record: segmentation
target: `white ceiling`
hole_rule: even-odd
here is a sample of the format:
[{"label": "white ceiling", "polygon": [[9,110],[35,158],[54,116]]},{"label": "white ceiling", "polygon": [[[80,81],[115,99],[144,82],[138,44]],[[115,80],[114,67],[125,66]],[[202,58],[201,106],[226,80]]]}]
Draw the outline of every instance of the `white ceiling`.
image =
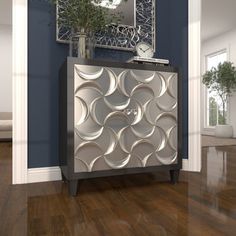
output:
[{"label": "white ceiling", "polygon": [[236,27],[236,0],[202,0],[202,40],[204,41],[210,38],[214,37],[223,33],[231,30]]},{"label": "white ceiling", "polygon": [[9,25],[13,24],[12,23],[12,0],[0,0],[0,24]]}]

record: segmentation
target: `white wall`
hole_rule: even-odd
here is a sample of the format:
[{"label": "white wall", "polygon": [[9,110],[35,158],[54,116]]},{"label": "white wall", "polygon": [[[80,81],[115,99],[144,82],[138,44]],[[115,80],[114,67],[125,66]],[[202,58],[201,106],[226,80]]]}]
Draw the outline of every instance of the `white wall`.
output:
[{"label": "white wall", "polygon": [[[228,60],[234,63],[235,67],[236,65],[236,28],[228,32],[211,39],[207,40],[202,43],[202,74],[204,73],[205,69],[204,67],[205,63],[205,56],[210,54],[221,50],[226,49],[228,56]],[[234,130],[234,137],[236,137],[236,93],[230,98],[229,107],[229,119],[228,123],[229,123],[233,126]],[[212,134],[210,130],[207,130],[206,134]],[[202,127],[203,129],[203,124],[204,118],[202,115]],[[202,95],[202,103],[200,104],[204,104],[203,97]]]},{"label": "white wall", "polygon": [[10,0],[0,0],[0,112],[12,112],[12,1]]},{"label": "white wall", "polygon": [[0,0],[0,24],[7,25],[11,25],[12,23],[12,0]]},{"label": "white wall", "polygon": [[0,112],[11,112],[12,110],[12,29],[11,25],[1,25],[0,23]]}]

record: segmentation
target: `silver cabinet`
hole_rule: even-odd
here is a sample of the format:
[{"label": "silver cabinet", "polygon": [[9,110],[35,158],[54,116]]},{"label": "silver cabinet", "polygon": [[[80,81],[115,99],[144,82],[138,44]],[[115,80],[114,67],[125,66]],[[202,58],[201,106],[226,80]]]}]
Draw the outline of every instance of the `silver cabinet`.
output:
[{"label": "silver cabinet", "polygon": [[76,195],[78,179],[103,176],[154,171],[161,169],[170,170],[172,181],[175,182],[182,164],[181,149],[182,138],[181,127],[181,83],[178,72],[175,68],[170,67],[120,63],[110,63],[91,61],[84,61],[68,58],[60,73],[60,151],[61,168],[63,177],[69,180],[70,191],[72,195]]}]

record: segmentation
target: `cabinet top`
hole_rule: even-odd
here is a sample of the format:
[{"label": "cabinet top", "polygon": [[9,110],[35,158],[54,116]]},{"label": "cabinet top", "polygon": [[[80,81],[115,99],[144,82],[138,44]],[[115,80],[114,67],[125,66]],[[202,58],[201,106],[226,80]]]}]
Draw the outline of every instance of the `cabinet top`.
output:
[{"label": "cabinet top", "polygon": [[145,70],[160,71],[165,72],[169,72],[178,73],[179,71],[177,67],[160,65],[148,64],[142,64],[123,62],[108,61],[98,60],[84,59],[72,57],[67,57],[67,64],[71,64],[90,65],[98,66],[109,67],[130,69]]}]

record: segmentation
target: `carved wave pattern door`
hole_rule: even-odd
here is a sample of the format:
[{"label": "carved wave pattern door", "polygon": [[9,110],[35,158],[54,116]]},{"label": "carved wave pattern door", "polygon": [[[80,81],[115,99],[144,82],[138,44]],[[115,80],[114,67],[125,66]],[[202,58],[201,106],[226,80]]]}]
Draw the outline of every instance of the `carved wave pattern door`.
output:
[{"label": "carved wave pattern door", "polygon": [[74,65],[74,173],[87,172],[104,170],[153,166],[176,164],[178,153],[178,131],[177,126],[178,94],[178,74],[176,73],[141,70],[82,65]]}]

